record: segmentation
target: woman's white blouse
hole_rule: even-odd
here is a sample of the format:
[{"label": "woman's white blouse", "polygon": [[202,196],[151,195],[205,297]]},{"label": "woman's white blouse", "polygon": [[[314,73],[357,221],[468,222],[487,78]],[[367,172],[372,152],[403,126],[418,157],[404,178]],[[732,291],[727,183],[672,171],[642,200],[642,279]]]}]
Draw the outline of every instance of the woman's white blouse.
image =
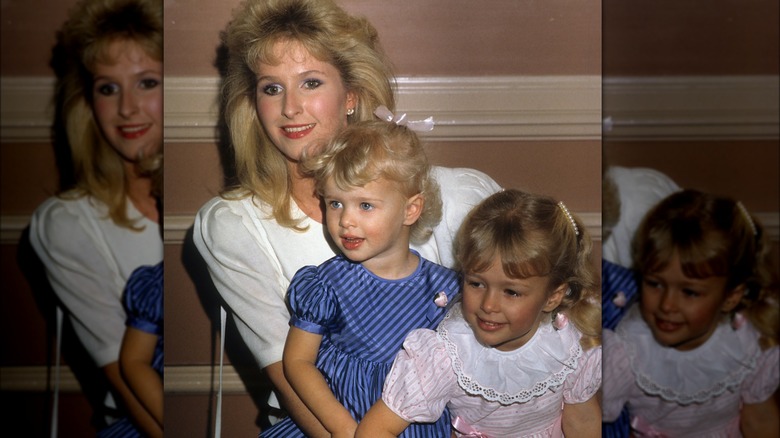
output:
[{"label": "woman's white blouse", "polygon": [[121,344],[125,329],[126,316],[121,299],[127,281],[133,271],[140,266],[158,264],[163,258],[163,247],[158,223],[146,218],[127,200],[129,218],[140,218],[136,225],[143,228],[140,232],[117,226],[108,216],[106,206],[86,196],[76,199],[50,198],[38,207],[31,218],[30,229],[30,241],[36,253],[45,266],[48,279],[55,293],[65,307],[77,335],[98,366],[102,367],[118,360]]}]

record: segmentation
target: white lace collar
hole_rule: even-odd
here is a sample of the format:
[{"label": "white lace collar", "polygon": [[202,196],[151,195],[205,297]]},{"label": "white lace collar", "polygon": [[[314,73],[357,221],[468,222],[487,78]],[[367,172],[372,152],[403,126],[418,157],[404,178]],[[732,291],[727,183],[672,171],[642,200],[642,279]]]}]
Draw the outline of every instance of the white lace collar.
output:
[{"label": "white lace collar", "polygon": [[481,396],[487,400],[507,405],[514,403],[523,403],[550,390],[555,391],[576,368],[582,352],[579,342],[579,334],[570,323],[561,330],[555,330],[550,322],[541,324],[530,341],[523,346],[513,351],[505,352],[479,344],[474,337],[473,332],[462,316],[460,306],[454,306],[436,331],[445,344],[460,386],[469,394]]},{"label": "white lace collar", "polygon": [[637,385],[646,393],[683,405],[704,402],[720,395],[726,391],[738,388],[749,372],[755,368],[757,357],[760,351],[755,330],[748,322],[736,331],[726,321],[720,324],[710,338],[705,343],[693,350],[683,351],[663,346],[657,343],[639,311],[639,305],[633,305],[615,330],[622,340],[630,360],[631,367],[636,376]]}]

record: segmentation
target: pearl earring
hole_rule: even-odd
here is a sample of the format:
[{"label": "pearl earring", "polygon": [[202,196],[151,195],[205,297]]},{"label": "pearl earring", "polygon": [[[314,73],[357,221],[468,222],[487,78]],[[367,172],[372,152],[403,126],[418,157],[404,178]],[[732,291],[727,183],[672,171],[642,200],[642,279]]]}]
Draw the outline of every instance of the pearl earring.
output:
[{"label": "pearl earring", "polygon": [[347,115],[350,116],[354,114],[355,113],[355,109],[353,108],[349,108],[347,111]]}]

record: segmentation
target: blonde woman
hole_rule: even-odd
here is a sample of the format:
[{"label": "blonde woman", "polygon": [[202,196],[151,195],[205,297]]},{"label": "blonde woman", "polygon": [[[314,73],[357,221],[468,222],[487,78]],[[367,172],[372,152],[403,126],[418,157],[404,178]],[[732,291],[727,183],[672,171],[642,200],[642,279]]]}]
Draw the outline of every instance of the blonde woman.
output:
[{"label": "blonde woman", "polygon": [[[285,293],[296,270],[306,265],[319,265],[338,252],[325,238],[323,210],[312,179],[301,172],[300,159],[303,150],[313,154],[350,123],[375,119],[374,112],[381,104],[394,111],[391,70],[381,48],[375,28],[364,19],[349,15],[331,1],[297,0],[247,0],[237,10],[224,35],[229,61],[223,87],[225,114],[239,185],[201,207],[194,225],[194,242],[207,264],[215,286],[234,317],[241,336],[274,385],[271,406],[282,407],[309,436],[328,436],[326,431],[292,390],[282,371],[282,354],[290,316],[285,303]],[[500,188],[485,174],[471,169],[436,168],[431,172],[442,188],[443,218],[426,241],[413,246],[425,259],[452,266],[451,242],[454,233],[471,207]]]},{"label": "blonde woman", "polygon": [[[105,417],[106,428],[99,432],[115,436],[136,436],[141,432],[150,436],[161,436],[162,430],[123,381],[118,362],[126,318],[121,299],[127,280],[135,269],[143,265],[154,265],[163,259],[155,197],[151,194],[152,178],[138,167],[139,159],[162,152],[162,3],[158,0],[93,0],[77,3],[57,37],[66,61],[58,85],[60,122],[65,128],[74,166],[75,185],[46,201],[35,211],[30,224],[31,244],[45,266],[48,278],[79,339],[103,373],[111,388],[105,406],[112,414]],[[132,421],[122,417],[129,414]]]}]

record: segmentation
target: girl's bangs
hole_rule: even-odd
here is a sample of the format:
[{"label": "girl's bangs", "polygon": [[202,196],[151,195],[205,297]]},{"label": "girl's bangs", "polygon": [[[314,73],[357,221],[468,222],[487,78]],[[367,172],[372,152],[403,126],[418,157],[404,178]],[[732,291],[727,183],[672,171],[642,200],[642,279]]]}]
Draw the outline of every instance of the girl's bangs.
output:
[{"label": "girl's bangs", "polygon": [[534,239],[524,238],[518,235],[510,236],[495,235],[490,238],[478,238],[472,239],[468,249],[462,252],[461,268],[466,272],[483,272],[489,269],[497,257],[500,257],[503,271],[509,278],[524,279],[532,277],[549,275],[552,266],[544,249],[540,245],[536,245]]},{"label": "girl's bangs", "polygon": [[642,267],[643,273],[652,273],[664,270],[676,251],[682,270],[686,277],[700,279],[715,276],[727,276],[729,272],[729,265],[727,253],[723,247],[723,240],[717,236],[708,236],[701,233],[682,239],[678,236],[667,235],[663,236],[657,236],[649,242],[643,258],[639,262]]}]

